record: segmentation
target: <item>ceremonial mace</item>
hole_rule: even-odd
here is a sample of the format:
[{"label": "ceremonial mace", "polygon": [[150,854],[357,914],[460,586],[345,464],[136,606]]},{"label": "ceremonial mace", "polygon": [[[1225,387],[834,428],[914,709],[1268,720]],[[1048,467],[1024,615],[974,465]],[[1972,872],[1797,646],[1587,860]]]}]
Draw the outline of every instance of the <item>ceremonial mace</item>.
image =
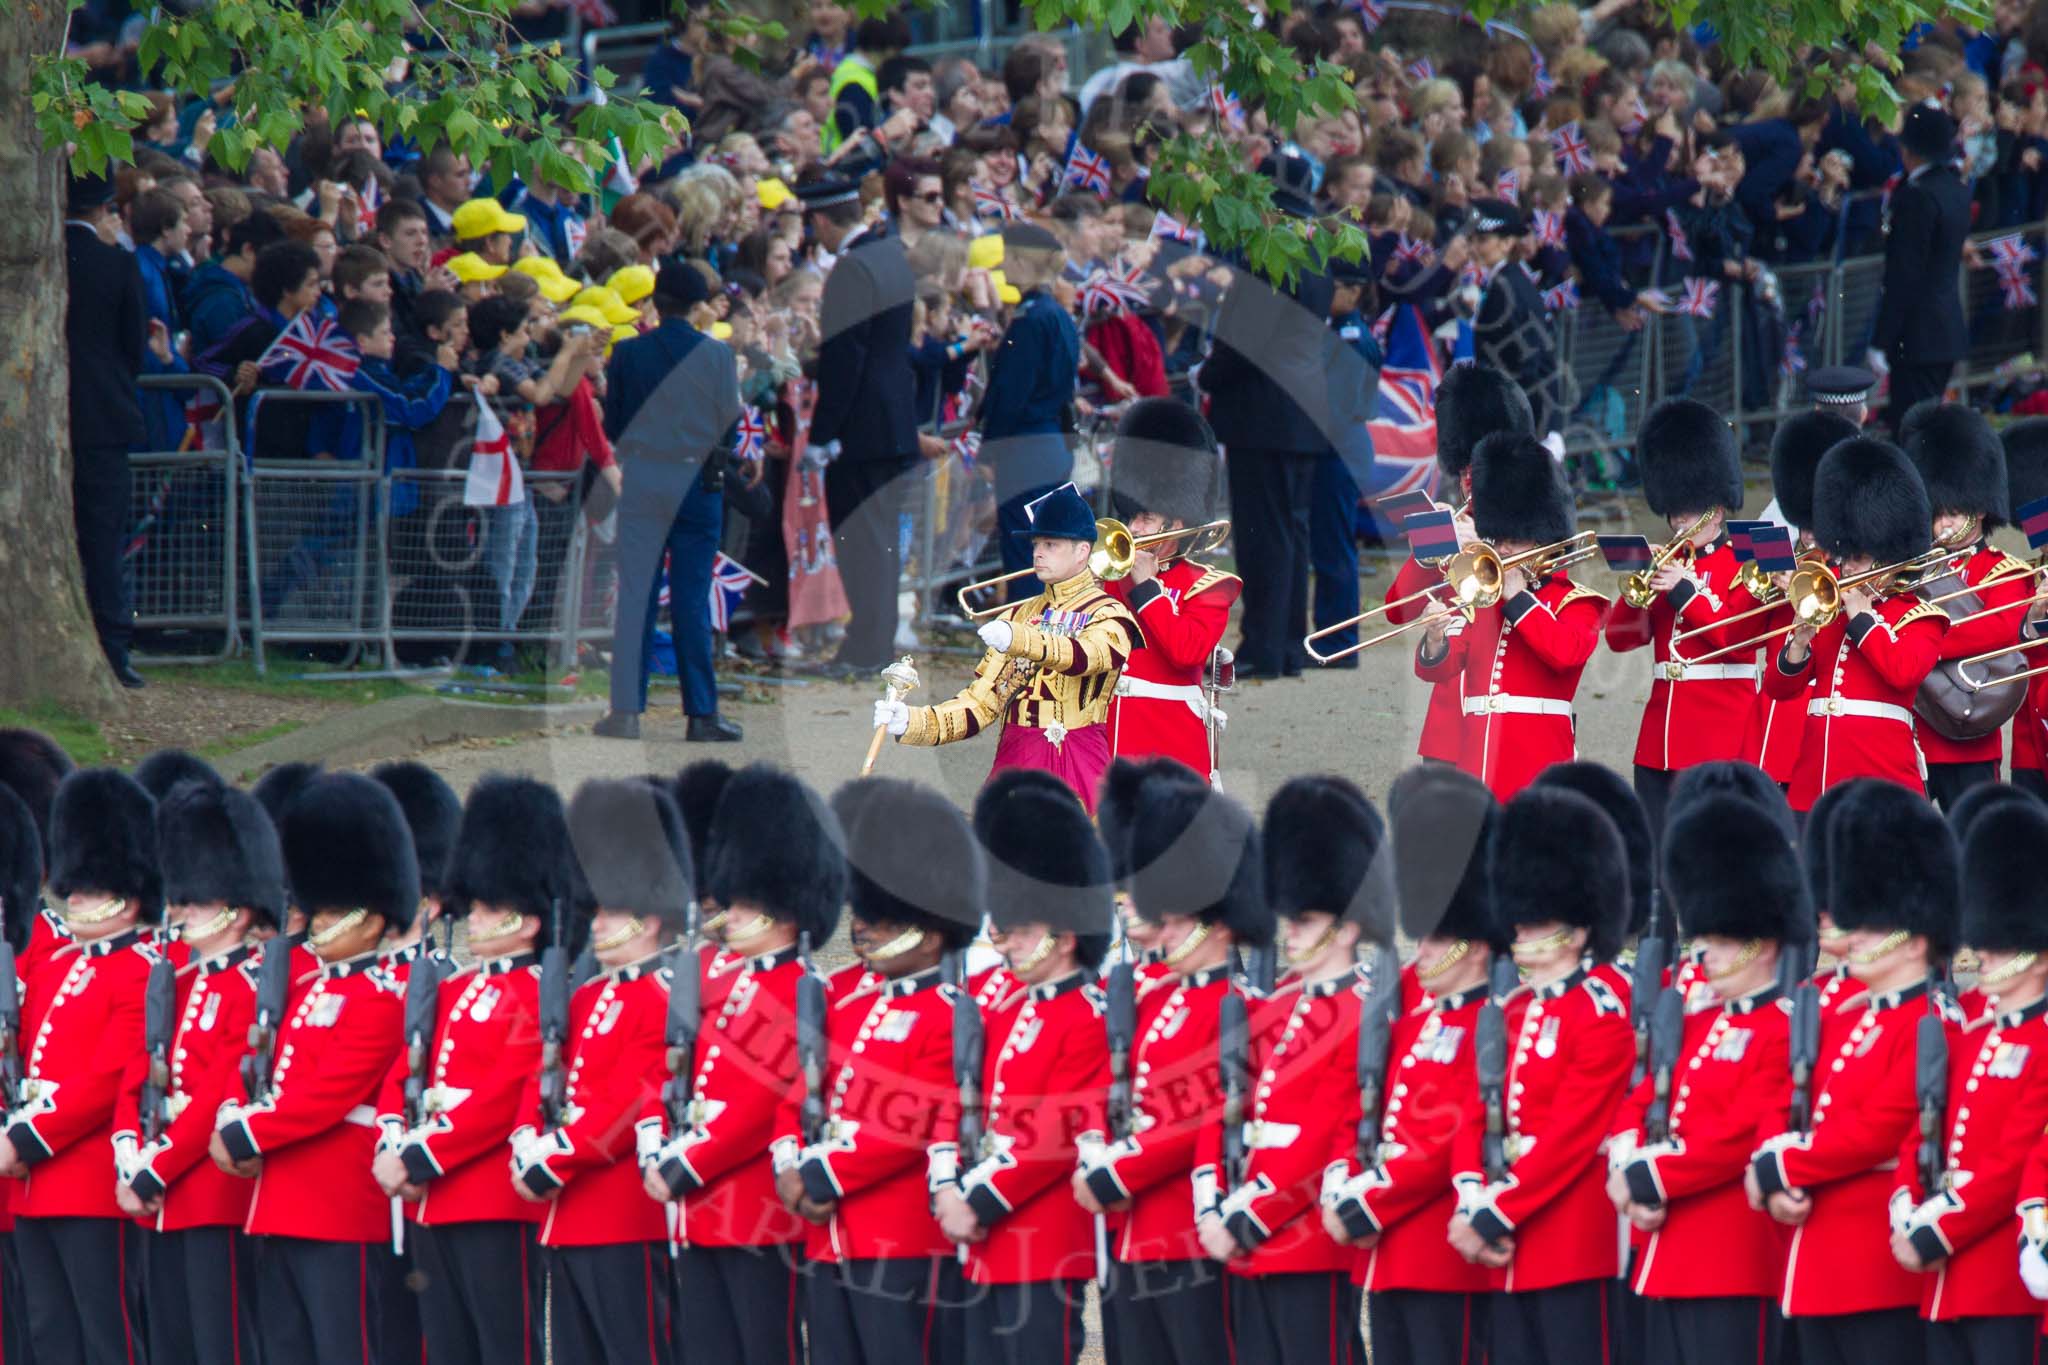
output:
[{"label": "ceremonial mace", "polygon": [[[903,697],[920,686],[920,679],[911,656],[906,656],[882,670],[880,676],[884,686],[886,699],[892,702],[901,701]],[[861,777],[869,776],[873,771],[886,736],[886,725],[877,725],[861,769]]]}]

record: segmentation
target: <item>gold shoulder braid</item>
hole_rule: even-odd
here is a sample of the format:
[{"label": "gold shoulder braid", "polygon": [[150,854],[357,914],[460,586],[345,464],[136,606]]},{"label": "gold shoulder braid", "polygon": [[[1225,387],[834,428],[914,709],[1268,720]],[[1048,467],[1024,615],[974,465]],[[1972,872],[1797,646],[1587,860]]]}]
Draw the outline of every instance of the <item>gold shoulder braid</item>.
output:
[{"label": "gold shoulder braid", "polygon": [[1948,614],[1939,606],[1921,601],[1911,608],[1892,625],[1894,631],[1918,620],[1928,618],[1938,619],[1947,624],[1950,620]]}]

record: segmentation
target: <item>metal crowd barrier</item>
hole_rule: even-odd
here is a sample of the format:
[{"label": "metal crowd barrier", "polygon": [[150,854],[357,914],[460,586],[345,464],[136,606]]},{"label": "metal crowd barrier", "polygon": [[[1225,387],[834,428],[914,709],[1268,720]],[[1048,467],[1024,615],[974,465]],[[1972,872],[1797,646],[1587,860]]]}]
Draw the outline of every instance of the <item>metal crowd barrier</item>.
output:
[{"label": "metal crowd barrier", "polygon": [[241,649],[235,564],[240,456],[232,397],[226,387],[208,375],[184,374],[141,377],[142,390],[185,395],[191,429],[181,450],[131,453],[131,514],[122,559],[137,630],[154,642],[194,642],[206,647],[172,652],[137,650],[137,661],[151,665],[208,662],[226,658]]}]

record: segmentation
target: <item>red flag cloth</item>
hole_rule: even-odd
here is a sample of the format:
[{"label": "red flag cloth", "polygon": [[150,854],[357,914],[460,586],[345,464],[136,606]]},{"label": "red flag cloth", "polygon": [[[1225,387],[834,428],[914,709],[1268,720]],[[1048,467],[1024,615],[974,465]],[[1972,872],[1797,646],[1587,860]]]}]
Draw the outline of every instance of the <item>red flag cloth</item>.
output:
[{"label": "red flag cloth", "polygon": [[789,432],[789,466],[784,499],[782,530],[788,565],[788,626],[791,630],[845,619],[850,610],[838,569],[823,484],[823,467],[806,459],[809,422],[816,391],[811,381],[790,380],[784,395],[794,417]]}]

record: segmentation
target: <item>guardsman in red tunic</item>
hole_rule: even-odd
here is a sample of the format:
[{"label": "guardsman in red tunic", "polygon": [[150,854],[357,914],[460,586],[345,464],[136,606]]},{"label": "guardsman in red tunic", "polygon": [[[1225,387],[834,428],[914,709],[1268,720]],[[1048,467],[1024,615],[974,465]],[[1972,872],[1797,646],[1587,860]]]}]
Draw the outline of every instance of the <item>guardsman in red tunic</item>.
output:
[{"label": "guardsman in red tunic", "polygon": [[[1887,578],[1842,589],[1839,615],[1824,627],[1802,626],[1767,648],[1763,689],[1780,700],[1808,697],[1808,720],[1789,797],[1795,811],[1809,810],[1823,789],[1860,776],[1880,777],[1924,793],[1924,764],[1915,737],[1914,701],[1920,686],[1937,661],[1949,617]],[[1841,579],[1911,559],[1928,551],[1932,514],[1920,478],[1902,451],[1882,441],[1859,437],[1831,448],[1815,475],[1815,535]]]},{"label": "guardsman in red tunic", "polygon": [[[1130,576],[1104,583],[1104,591],[1124,602],[1136,619],[1141,637],[1119,676],[1109,718],[1111,756],[1132,759],[1167,756],[1214,780],[1211,726],[1221,727],[1222,715],[1211,716],[1203,682],[1242,586],[1236,575],[1189,560],[1190,541],[1183,539],[1136,552]],[[1152,398],[1136,402],[1119,423],[1112,461],[1115,500],[1134,537],[1205,524],[1214,518],[1222,468],[1213,433],[1197,411],[1177,399]]]},{"label": "guardsman in red tunic", "polygon": [[1089,1213],[1129,1210],[1114,1252],[1124,1279],[1117,1289],[1115,1358],[1125,1362],[1163,1361],[1171,1365],[1210,1365],[1230,1360],[1223,1279],[1203,1252],[1195,1210],[1214,1203],[1215,1170],[1197,1170],[1196,1151],[1204,1129],[1221,1123],[1223,1100],[1217,1064],[1218,1011],[1222,997],[1235,990],[1231,976],[1235,946],[1260,946],[1271,940],[1271,918],[1265,907],[1257,830],[1243,808],[1190,775],[1163,768],[1146,776],[1135,794],[1123,841],[1135,912],[1159,928],[1158,947],[1173,978],[1152,989],[1157,1005],[1141,1004],[1132,1062],[1133,1132],[1105,1147],[1084,1146],[1073,1182],[1075,1197]]},{"label": "guardsman in red tunic", "polygon": [[1789,1016],[1777,982],[1779,948],[1810,933],[1811,917],[1798,856],[1769,810],[1731,794],[1711,794],[1676,810],[1663,838],[1666,881],[1681,931],[1691,942],[1699,967],[1675,1040],[1655,1039],[1652,1054],[1676,1042],[1671,1071],[1647,1076],[1623,1104],[1608,1147],[1607,1189],[1616,1209],[1647,1237],[1635,1259],[1632,1290],[1642,1300],[1647,1360],[1766,1363],[1775,1359],[1779,1326],[1773,1311],[1782,1255],[1781,1229],[1747,1201],[1743,1184],[1758,1127],[1786,1111]]},{"label": "guardsman in red tunic", "polygon": [[1960,870],[1953,836],[1930,804],[1892,783],[1858,782],[1836,805],[1828,821],[1828,913],[1842,935],[1836,947],[1854,982],[1822,1016],[1813,1126],[1808,1133],[1773,1132],[1783,1121],[1767,1123],[1746,1180],[1749,1196],[1792,1231],[1779,1303],[1792,1326],[1803,1362],[1922,1361],[1919,1277],[1900,1267],[1888,1246],[1886,1209],[1898,1181],[1898,1151],[1916,1126],[1915,1032],[1927,1012],[1930,969],[1949,953],[1955,933]]},{"label": "guardsman in red tunic", "polygon": [[441,913],[464,918],[471,963],[439,981],[433,1036],[426,1038],[417,1076],[409,1047],[387,1077],[378,1109],[383,1134],[372,1168],[386,1194],[411,1201],[410,1258],[424,1282],[417,1298],[428,1358],[459,1363],[540,1358],[542,1307],[536,1229],[542,1211],[516,1194],[505,1177],[505,1151],[511,1132],[528,1118],[519,1103],[540,1065],[539,956],[542,947],[561,941],[572,955],[582,946],[570,936],[584,928],[564,807],[555,790],[529,778],[488,775],[472,790],[452,838],[436,892]]},{"label": "guardsman in red tunic", "polygon": [[[1821,458],[1835,445],[1859,435],[1859,428],[1838,412],[1818,409],[1794,415],[1779,425],[1772,442],[1771,459],[1774,500],[1781,517],[1792,528],[1795,554],[1803,555],[1815,547],[1813,497],[1815,476]],[[1759,687],[1740,751],[1740,759],[1763,768],[1780,787],[1788,789],[1799,762],[1806,726],[1806,693],[1777,697]],[[1791,610],[1781,603],[1791,574],[1783,573],[1771,579],[1781,599],[1778,609],[1739,624],[1744,639],[1791,625]]]},{"label": "guardsman in red tunic", "polygon": [[243,1234],[254,1185],[219,1169],[207,1155],[218,1107],[245,1097],[239,1070],[255,1015],[257,947],[283,925],[288,880],[277,835],[260,802],[215,780],[188,782],[167,793],[156,809],[168,918],[177,927],[191,963],[180,972],[175,1028],[169,1044],[169,1083],[157,1097],[159,1137],[146,1143],[141,1108],[150,1059],[139,1051],[127,1070],[116,1114],[117,1202],[154,1231],[144,1264],[150,1360],[167,1364],[253,1358],[257,1347],[252,1313],[254,1242]]},{"label": "guardsman in red tunic", "polygon": [[109,768],[73,772],[57,790],[51,806],[49,887],[61,900],[69,937],[32,962],[21,995],[22,1082],[0,1134],[0,1173],[23,1181],[14,1203],[14,1234],[24,1278],[24,1310],[35,1357],[46,1361],[126,1362],[141,1348],[123,1296],[127,1258],[136,1252],[139,1233],[116,1203],[113,1134],[121,1077],[142,1046],[144,990],[156,955],[144,936],[162,917],[163,901],[152,800],[134,779]]},{"label": "guardsman in red tunic", "polygon": [[[2016,519],[2022,509],[2048,496],[2048,419],[2029,418],[2009,424],[2001,430],[2008,483],[2007,504]],[[2040,705],[2048,689],[2038,677],[2026,685],[2029,693],[2014,718],[2010,771],[2011,782],[2048,801],[2048,712]],[[2029,667],[2042,663],[2043,649],[2027,652]],[[2014,615],[2037,616],[2039,607],[2025,611],[2015,610]],[[2028,639],[2039,632],[2029,625]]]},{"label": "guardsman in red tunic", "polygon": [[1332,1136],[1332,1166],[1323,1193],[1325,1231],[1357,1249],[1352,1278],[1366,1291],[1374,1359],[1442,1362],[1446,1365],[1475,1365],[1484,1358],[1491,1269],[1468,1261],[1451,1247],[1443,1234],[1457,1208],[1452,1176],[1452,1143],[1461,1125],[1477,1119],[1473,1032],[1495,951],[1507,950],[1487,903],[1486,844],[1496,807],[1490,793],[1470,774],[1425,766],[1404,772],[1389,796],[1391,848],[1403,933],[1418,943],[1411,971],[1420,993],[1400,1013],[1390,1041],[1378,1147],[1361,1168],[1356,1140],[1357,1098],[1347,1108],[1347,1123]]},{"label": "guardsman in red tunic", "polygon": [[[55,791],[76,766],[71,759],[52,739],[32,729],[0,728],[0,784],[9,788],[31,812],[40,840],[40,869],[52,867],[50,824]],[[36,898],[5,906],[5,930],[17,953],[17,973],[25,983],[36,959],[69,939],[62,919],[43,905],[40,894]],[[13,1186],[0,1190],[0,1202],[12,1197]]]},{"label": "guardsman in red tunic", "polygon": [[[1459,766],[1480,777],[1503,800],[1516,794],[1550,763],[1573,760],[1577,754],[1573,701],[1581,674],[1598,642],[1607,599],[1544,564],[1525,564],[1506,569],[1497,606],[1479,608],[1474,621],[1453,635],[1450,626],[1463,618],[1453,611],[1440,611],[1416,650],[1416,673],[1427,681],[1445,681],[1462,675],[1464,723]],[[1576,526],[1573,501],[1548,450],[1531,437],[1499,435],[1480,442],[1472,467],[1474,530],[1505,558],[1567,539]]]},{"label": "guardsman in red tunic", "polygon": [[[1205,1127],[1197,1151],[1198,1166],[1219,1171],[1214,1210],[1197,1221],[1205,1252],[1228,1269],[1232,1344],[1240,1359],[1304,1365],[1347,1361],[1360,1353],[1358,1296],[1350,1274],[1355,1253],[1326,1233],[1320,1214],[1320,1191],[1340,1136],[1356,1141],[1358,1031],[1372,971],[1399,975],[1393,953],[1394,881],[1380,857],[1385,825],[1361,792],[1340,777],[1293,778],[1270,799],[1263,824],[1265,879],[1288,972],[1271,995],[1252,1004],[1249,1017],[1251,1095],[1242,1132],[1243,1169],[1232,1179],[1225,1171],[1225,1144],[1220,1125]],[[1360,962],[1361,947],[1373,950],[1370,962]]]},{"label": "guardsman in red tunic", "polygon": [[559,1113],[542,1099],[556,1078],[536,1073],[527,1080],[511,1139],[511,1179],[515,1193],[546,1204],[539,1236],[547,1275],[551,1358],[569,1365],[622,1361],[667,1365],[673,1358],[672,1310],[663,1208],[645,1195],[638,1163],[641,1118],[666,1079],[665,1036],[669,989],[661,955],[663,943],[682,927],[695,884],[682,820],[665,785],[629,779],[586,781],[567,811],[570,836],[594,906],[587,938],[599,972],[577,989],[570,1003],[563,1053]]},{"label": "guardsman in red tunic", "polygon": [[[1920,1316],[1927,1321],[1928,1358],[1988,1365],[2038,1360],[2041,1309],[2029,1292],[2014,1250],[2012,1210],[2038,1218],[2043,1190],[2024,1184],[2024,1169],[2048,1122],[2048,901],[2036,865],[2048,838],[2048,814],[2031,802],[2008,802],[1985,810],[1972,825],[1963,845],[1964,902],[1959,937],[1978,953],[1981,1013],[1949,1025],[1946,1106],[1932,1152],[1922,1152],[1917,1126],[1901,1148],[1891,1209],[1893,1254],[1907,1270],[1923,1272]],[[1923,1185],[1922,1158],[1940,1154],[1934,1190]]]},{"label": "guardsman in red tunic", "polygon": [[[2010,517],[2004,447],[1983,416],[1971,409],[1927,399],[1906,414],[1901,432],[1902,446],[1921,476],[1933,513],[1932,542],[1950,553],[1923,576],[1923,597],[1973,588],[1972,596],[1940,605],[1955,622],[1941,639],[1941,660],[1964,659],[2015,643],[2029,609],[2020,604],[2034,596],[2035,576],[2027,564],[1990,545],[1987,536]],[[1916,716],[1916,737],[1926,762],[1928,793],[1945,812],[1969,786],[1997,780],[2004,747],[2000,728],[1974,738],[1953,739],[1943,735],[1923,714]]]},{"label": "guardsman in red tunic", "polygon": [[769,1146],[797,1056],[797,990],[807,968],[799,954],[799,935],[824,944],[835,930],[846,884],[841,832],[820,801],[793,777],[762,765],[729,777],[707,826],[700,884],[723,918],[719,984],[708,981],[693,1057],[689,1127],[668,1132],[665,1100],[642,1112],[659,1123],[662,1145],[643,1160],[643,1184],[651,1198],[678,1202],[679,1356],[791,1365],[803,1358],[795,1313],[803,1224],[778,1198]]},{"label": "guardsman in red tunic", "polygon": [[955,1015],[961,992],[944,982],[943,958],[964,951],[981,923],[986,877],[982,855],[965,818],[940,794],[899,780],[868,778],[840,788],[832,803],[845,834],[854,948],[869,970],[829,1011],[823,1131],[804,1133],[801,1078],[777,1114],[774,1147],[778,1192],[787,1206],[826,1229],[829,1261],[813,1268],[807,1306],[811,1357],[854,1365],[936,1364],[963,1358],[958,1258],[932,1214],[934,1152],[954,1148],[960,1105],[953,1064]]},{"label": "guardsman in red tunic", "polygon": [[[1510,375],[1482,364],[1452,366],[1435,394],[1439,510],[1470,508],[1472,452],[1481,439],[1498,432],[1533,435],[1534,419],[1526,394]],[[1462,674],[1433,683],[1418,745],[1418,756],[1428,761],[1456,764],[1461,757],[1464,726]],[[1441,566],[1419,562],[1411,553],[1397,572],[1385,599],[1389,603],[1444,584]],[[1385,613],[1388,625],[1401,625],[1418,618],[1428,607],[1419,600]],[[1461,545],[1475,538],[1468,511],[1457,518]],[[1331,640],[1332,649],[1351,642],[1339,635]]]},{"label": "guardsman in red tunic", "polygon": [[943,1233],[964,1248],[966,1279],[974,1286],[966,1315],[967,1359],[994,1365],[1075,1365],[1085,1346],[1086,1283],[1097,1274],[1095,1220],[1073,1198],[1069,1182],[1082,1138],[1102,1135],[1110,1070],[1103,998],[1095,974],[1110,943],[1113,912],[1109,857],[1082,807],[1053,778],[1021,770],[999,775],[977,798],[973,822],[988,859],[992,939],[1007,961],[1002,996],[984,1008],[986,1116],[979,1152],[941,1155],[934,1208]]},{"label": "guardsman in red tunic", "polygon": [[[1696,763],[1737,758],[1755,701],[1757,668],[1754,651],[1699,663],[1689,662],[1757,631],[1754,617],[1721,631],[1714,624],[1749,609],[1755,601],[1737,581],[1739,563],[1727,539],[1726,520],[1740,511],[1745,490],[1733,434],[1724,417],[1696,399],[1674,398],[1658,403],[1644,419],[1637,442],[1645,495],[1652,511],[1666,520],[1674,538],[1692,530],[1683,548],[1649,579],[1654,597],[1641,609],[1618,596],[1604,626],[1607,645],[1618,653],[1652,647],[1653,680],[1634,755],[1634,782],[1653,830],[1661,830],[1674,775]],[[1703,630],[1709,633],[1681,642],[1675,634]]]},{"label": "guardsman in red tunic", "polygon": [[271,1067],[254,1094],[218,1109],[208,1151],[221,1170],[255,1180],[245,1231],[263,1238],[257,1249],[256,1320],[265,1358],[331,1363],[363,1361],[371,1356],[373,1325],[366,1320],[370,1245],[389,1239],[389,1203],[370,1172],[377,1137],[376,1102],[384,1079],[401,1049],[403,1001],[376,958],[388,926],[408,923],[419,906],[416,859],[402,813],[388,789],[362,775],[332,774],[311,778],[285,803],[280,835],[293,898],[308,917],[307,947],[321,962],[315,978],[290,1007],[277,1033]]}]

